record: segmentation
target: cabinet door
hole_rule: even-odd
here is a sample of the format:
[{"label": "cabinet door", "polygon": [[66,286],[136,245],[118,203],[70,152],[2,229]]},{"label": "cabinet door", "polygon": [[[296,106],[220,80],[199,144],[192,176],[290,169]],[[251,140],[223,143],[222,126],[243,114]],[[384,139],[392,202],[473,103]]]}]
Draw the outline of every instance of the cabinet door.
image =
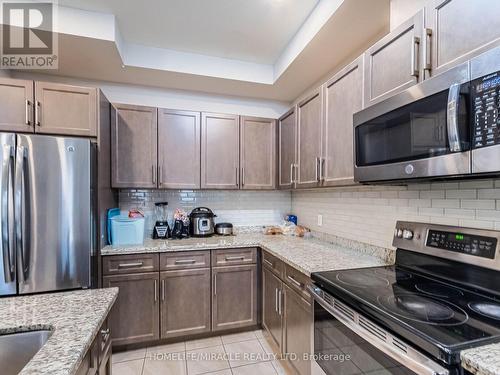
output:
[{"label": "cabinet door", "polygon": [[179,111],[164,109],[158,109],[158,147],[159,177],[158,179],[160,188],[180,189],[196,189],[200,188],[200,130],[201,125],[199,112],[183,111]]},{"label": "cabinet door", "polygon": [[0,78],[0,131],[25,132],[34,132],[33,121],[33,81],[20,80],[14,79]]},{"label": "cabinet door", "polygon": [[262,323],[264,327],[278,346],[280,350],[282,349],[283,325],[282,315],[283,311],[281,302],[282,296],[282,283],[279,278],[274,275],[273,272],[266,267],[262,267],[262,286],[263,290],[262,307],[263,314],[262,315]]},{"label": "cabinet door", "polygon": [[137,106],[118,104],[113,104],[112,113],[112,187],[119,188],[131,188],[136,187],[149,188],[153,188],[157,186],[157,109],[152,107]]},{"label": "cabinet door", "polygon": [[500,43],[500,2],[488,0],[432,0],[426,8],[426,24],[431,33],[426,41],[430,43],[426,57],[432,68],[431,74],[436,75],[477,55]]},{"label": "cabinet door", "polygon": [[322,111],[323,107],[322,96],[322,91],[320,87],[318,90],[297,105],[298,119],[298,164],[297,187],[311,187],[318,186],[320,181],[319,169],[321,154],[322,120],[323,116]]},{"label": "cabinet door", "polygon": [[294,177],[296,158],[296,111],[294,107],[278,120],[279,146],[278,177],[278,181],[279,188],[288,189],[294,187]]},{"label": "cabinet door", "polygon": [[97,136],[97,89],[93,88],[74,86],[45,82],[35,82],[35,132],[43,134],[49,134],[93,137]]},{"label": "cabinet door", "polygon": [[201,333],[210,332],[210,311],[211,297],[210,268],[197,269],[161,272],[161,338],[169,338]]},{"label": "cabinet door", "polygon": [[274,189],[275,185],[275,155],[276,133],[276,124],[275,120],[271,119],[248,117],[241,117],[241,136],[240,147],[241,177],[241,189]]},{"label": "cabinet door", "polygon": [[213,287],[212,316],[212,330],[215,331],[257,325],[257,269],[256,265],[250,265],[248,266],[238,266],[218,267],[212,269]]},{"label": "cabinet door", "polygon": [[201,157],[201,187],[209,189],[239,189],[239,116],[233,115],[202,113],[202,134]]},{"label": "cabinet door", "polygon": [[103,276],[103,287],[119,287],[120,291],[116,302],[111,311],[109,318],[109,326],[112,333],[112,342],[114,346],[121,345],[144,342],[159,339],[159,303],[158,299],[159,283],[159,273],[150,273],[109,276]]},{"label": "cabinet door", "polygon": [[414,85],[423,79],[423,65],[421,62],[421,51],[424,16],[423,10],[398,27],[375,44],[365,52],[365,67],[364,106],[367,107]]},{"label": "cabinet door", "polygon": [[344,185],[354,184],[353,169],[353,114],[362,109],[362,93],[363,59],[360,57],[337,74],[325,84],[325,109],[324,148],[322,169],[323,185],[327,186]]},{"label": "cabinet door", "polygon": [[284,347],[286,353],[295,354],[297,357],[291,357],[290,362],[299,374],[303,375],[307,375],[311,374],[311,361],[304,359],[303,355],[313,353],[313,312],[311,304],[302,298],[295,292],[286,285],[284,285],[285,295],[285,319],[284,338],[285,342]]}]

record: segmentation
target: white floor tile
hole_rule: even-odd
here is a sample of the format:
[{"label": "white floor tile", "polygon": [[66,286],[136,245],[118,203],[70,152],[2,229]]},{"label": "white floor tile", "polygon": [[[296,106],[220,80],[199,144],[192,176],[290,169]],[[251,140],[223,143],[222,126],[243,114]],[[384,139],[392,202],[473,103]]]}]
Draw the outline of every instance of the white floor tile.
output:
[{"label": "white floor tile", "polygon": [[221,346],[222,342],[221,338],[218,336],[216,337],[212,337],[201,339],[194,340],[186,342],[186,350],[194,350],[204,348],[217,346]]},{"label": "white floor tile", "polygon": [[262,362],[253,364],[240,367],[232,368],[233,375],[277,375],[277,373],[271,362]]},{"label": "white floor tile", "polygon": [[257,339],[252,340],[232,343],[223,345],[229,357],[229,361],[232,368],[258,362],[262,362],[268,359],[267,356],[259,342]]},{"label": "white floor tile", "polygon": [[223,344],[227,344],[237,342],[252,340],[256,339],[256,336],[254,332],[250,331],[251,332],[246,332],[238,333],[222,336],[222,338]]},{"label": "white floor tile", "polygon": [[144,359],[137,360],[132,360],[124,362],[114,363],[112,365],[112,373],[115,375],[141,375],[143,369]]},{"label": "white floor tile", "polygon": [[167,357],[161,359],[145,359],[143,372],[142,375],[187,375],[186,360],[173,360]]},{"label": "white floor tile", "polygon": [[152,347],[148,347],[146,353],[146,358],[148,358],[156,354],[164,354],[173,353],[184,352],[186,348],[184,341],[179,343],[176,343],[156,346]]},{"label": "white floor tile", "polygon": [[144,348],[142,349],[133,350],[112,354],[112,363],[116,363],[121,362],[134,360],[139,359],[144,359],[146,355],[146,349]]},{"label": "white floor tile", "polygon": [[186,352],[188,375],[195,375],[218,371],[230,368],[223,346],[218,346],[216,347],[212,347],[189,351]]}]

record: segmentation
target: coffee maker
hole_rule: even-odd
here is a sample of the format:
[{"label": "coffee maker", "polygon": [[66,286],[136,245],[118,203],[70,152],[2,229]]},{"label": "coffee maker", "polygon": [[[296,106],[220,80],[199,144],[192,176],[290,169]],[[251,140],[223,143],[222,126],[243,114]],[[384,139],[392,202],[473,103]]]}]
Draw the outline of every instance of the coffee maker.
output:
[{"label": "coffee maker", "polygon": [[170,237],[171,233],[170,228],[167,221],[168,217],[167,208],[169,202],[156,202],[155,205],[155,209],[156,221],[153,232],[153,239],[166,239]]}]

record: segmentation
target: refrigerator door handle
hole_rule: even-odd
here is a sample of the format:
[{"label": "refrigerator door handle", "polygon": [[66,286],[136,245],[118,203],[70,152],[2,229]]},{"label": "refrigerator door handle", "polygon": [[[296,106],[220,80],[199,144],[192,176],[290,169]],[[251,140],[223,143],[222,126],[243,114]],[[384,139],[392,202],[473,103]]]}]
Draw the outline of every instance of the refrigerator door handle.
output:
[{"label": "refrigerator door handle", "polygon": [[3,159],[1,182],[1,189],[2,193],[1,200],[1,207],[2,211],[1,220],[1,228],[3,260],[5,281],[8,282],[13,282],[15,279],[15,270],[14,266],[15,262],[14,256],[10,245],[10,232],[9,199],[9,194],[12,181],[12,167],[14,160],[13,146],[9,145],[4,145],[3,150]]},{"label": "refrigerator door handle", "polygon": [[27,222],[26,213],[26,207],[29,206],[24,193],[26,184],[25,177],[25,167],[27,162],[26,153],[26,148],[18,145],[16,152],[16,166],[15,171],[14,194],[15,239],[18,262],[21,271],[19,276],[22,276],[22,281],[26,281],[28,277],[29,265],[29,260],[26,253],[26,247],[29,247],[29,238],[23,238],[23,232],[29,236],[29,230],[24,231],[24,223]]}]

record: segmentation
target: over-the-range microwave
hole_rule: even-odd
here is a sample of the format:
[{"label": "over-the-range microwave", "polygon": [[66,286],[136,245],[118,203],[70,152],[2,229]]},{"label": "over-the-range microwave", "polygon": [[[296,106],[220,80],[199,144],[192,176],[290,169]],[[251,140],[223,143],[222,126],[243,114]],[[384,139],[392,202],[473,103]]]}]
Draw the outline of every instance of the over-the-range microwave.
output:
[{"label": "over-the-range microwave", "polygon": [[416,179],[433,179],[500,174],[500,48],[496,48],[453,68],[448,71],[424,81],[392,97],[354,114],[354,175],[355,181],[367,183]]}]

